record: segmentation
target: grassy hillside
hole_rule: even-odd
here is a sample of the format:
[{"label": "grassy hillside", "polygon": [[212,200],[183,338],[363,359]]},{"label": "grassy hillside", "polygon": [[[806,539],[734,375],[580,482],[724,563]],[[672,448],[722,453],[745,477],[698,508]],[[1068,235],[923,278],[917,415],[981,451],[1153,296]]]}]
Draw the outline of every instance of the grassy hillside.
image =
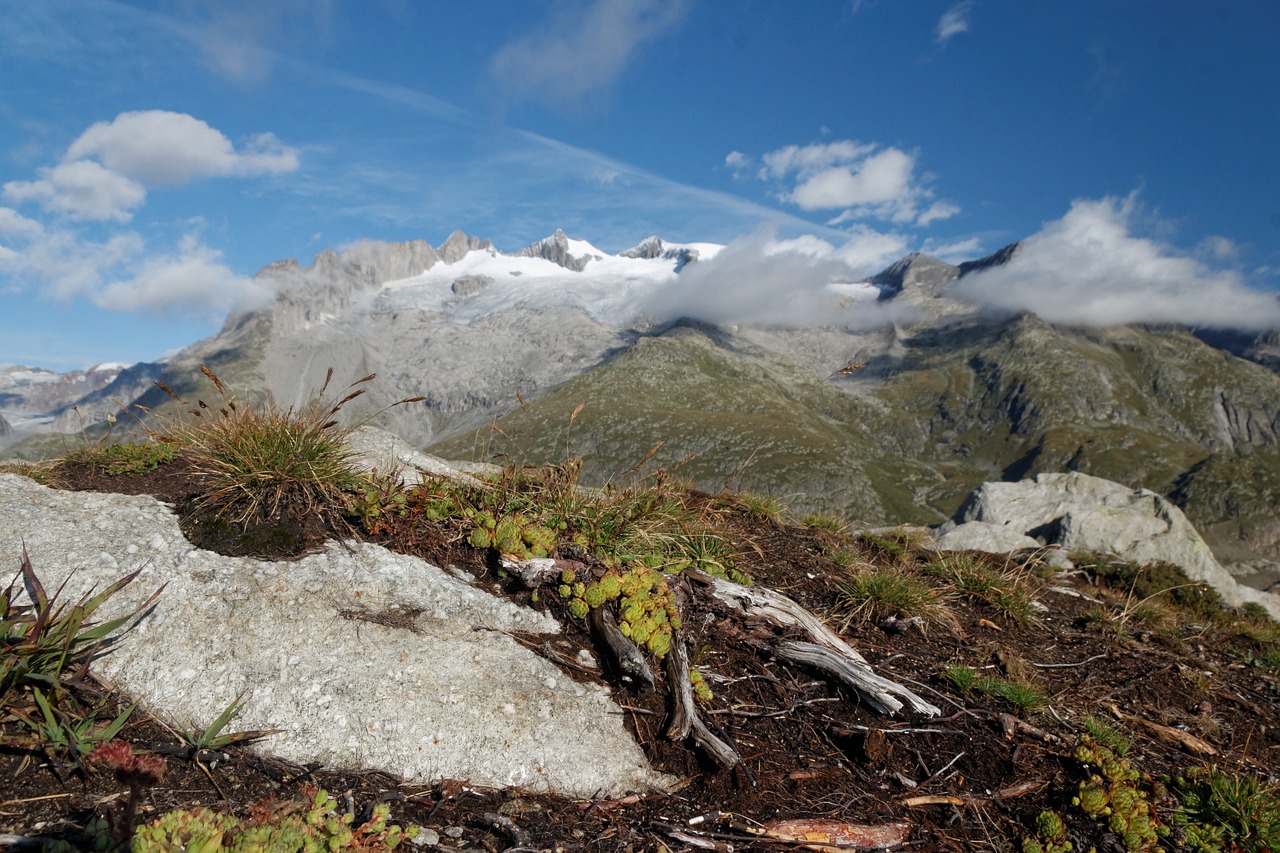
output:
[{"label": "grassy hillside", "polygon": [[562,385],[476,434],[452,438],[430,448],[441,455],[484,459],[497,454],[533,464],[583,457],[586,478],[600,483],[642,461],[661,442],[646,466],[668,468],[705,490],[739,487],[776,496],[798,511],[836,512],[863,523],[934,523],[953,513],[969,490],[987,479],[1019,479],[1044,471],[1077,470],[1172,496],[1228,559],[1259,553],[1280,557],[1280,527],[1274,519],[1280,500],[1280,375],[1211,347],[1185,331],[1128,327],[1089,331],[1057,328],[1028,315],[1000,323],[972,321],[928,329],[905,339],[895,367],[877,376],[822,377],[778,352],[765,351],[721,330],[685,324],[641,341],[601,367]]}]

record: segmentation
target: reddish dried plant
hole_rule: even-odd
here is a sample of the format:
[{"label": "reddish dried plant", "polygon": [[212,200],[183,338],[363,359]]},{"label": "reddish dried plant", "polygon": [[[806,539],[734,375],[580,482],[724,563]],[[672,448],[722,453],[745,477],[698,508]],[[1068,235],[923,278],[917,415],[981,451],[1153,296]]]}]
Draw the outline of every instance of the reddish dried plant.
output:
[{"label": "reddish dried plant", "polygon": [[166,771],[165,759],[149,754],[136,755],[128,743],[116,739],[98,744],[88,757],[90,763],[112,770],[117,781],[129,788],[129,794],[117,823],[113,816],[108,816],[114,836],[126,850],[131,842],[136,825],[136,818],[143,791],[158,784]]}]

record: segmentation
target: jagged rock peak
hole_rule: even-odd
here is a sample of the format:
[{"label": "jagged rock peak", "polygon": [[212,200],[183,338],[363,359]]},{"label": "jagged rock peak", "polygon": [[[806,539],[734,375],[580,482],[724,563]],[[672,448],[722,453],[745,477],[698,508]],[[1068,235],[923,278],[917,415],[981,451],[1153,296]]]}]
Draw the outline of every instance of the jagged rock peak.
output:
[{"label": "jagged rock peak", "polygon": [[1002,248],[996,252],[976,260],[962,262],[959,266],[959,277],[963,277],[969,274],[1008,263],[1020,250],[1023,244],[1020,240]]},{"label": "jagged rock peak", "polygon": [[269,278],[287,276],[301,271],[301,267],[297,260],[292,258],[285,259],[273,262],[262,269],[255,276],[255,278]]},{"label": "jagged rock peak", "polygon": [[[557,229],[553,235],[514,253],[515,257],[539,258],[550,261],[569,270],[582,272],[590,261],[603,259],[603,254],[588,242],[569,239],[561,229]],[[580,254],[574,255],[574,250]]]},{"label": "jagged rock peak", "polygon": [[621,257],[637,259],[657,259],[672,260],[676,262],[675,270],[679,272],[687,264],[699,259],[699,253],[697,249],[686,246],[669,246],[660,238],[656,236],[650,236],[634,247],[621,253]]},{"label": "jagged rock peak", "polygon": [[871,283],[882,289],[881,299],[893,298],[906,290],[914,295],[934,297],[941,295],[948,285],[959,276],[959,268],[933,256],[917,252],[900,259],[870,279]]},{"label": "jagged rock peak", "polygon": [[437,249],[439,257],[446,264],[456,263],[472,251],[493,250],[494,246],[489,240],[467,235],[460,229],[456,229]]}]

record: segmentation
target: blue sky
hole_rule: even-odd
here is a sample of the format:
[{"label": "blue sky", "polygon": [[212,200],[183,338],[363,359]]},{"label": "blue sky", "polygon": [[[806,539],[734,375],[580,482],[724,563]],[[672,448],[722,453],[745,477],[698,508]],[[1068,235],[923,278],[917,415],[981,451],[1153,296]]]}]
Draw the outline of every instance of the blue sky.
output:
[{"label": "blue sky", "polygon": [[1063,322],[1175,321],[1265,328],[1279,323],[1270,294],[1280,283],[1280,5],[1270,0],[1083,0],[1074,3],[904,0],[527,0],[450,4],[399,0],[166,0],[150,3],[0,0],[0,361],[69,370],[98,362],[150,360],[216,331],[229,308],[264,298],[251,276],[269,262],[368,239],[442,241],[456,227],[513,251],[559,228],[613,252],[656,233],[671,241],[733,241],[767,227],[783,238],[813,235],[864,274],[914,249],[960,261],[1032,236],[1027,284],[1009,305],[1008,280],[971,288],[973,297],[1014,308],[1044,305]]}]

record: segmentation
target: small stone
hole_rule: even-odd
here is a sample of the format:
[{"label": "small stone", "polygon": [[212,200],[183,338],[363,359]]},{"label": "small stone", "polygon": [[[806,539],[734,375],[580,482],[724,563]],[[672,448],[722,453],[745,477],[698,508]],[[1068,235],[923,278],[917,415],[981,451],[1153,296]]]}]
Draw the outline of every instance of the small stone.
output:
[{"label": "small stone", "polygon": [[420,827],[418,833],[415,838],[411,839],[412,844],[419,847],[433,847],[438,845],[440,840],[440,834],[432,829],[425,827]]},{"label": "small stone", "polygon": [[444,834],[453,839],[458,839],[462,837],[464,833],[463,827],[455,826],[445,827]]}]

